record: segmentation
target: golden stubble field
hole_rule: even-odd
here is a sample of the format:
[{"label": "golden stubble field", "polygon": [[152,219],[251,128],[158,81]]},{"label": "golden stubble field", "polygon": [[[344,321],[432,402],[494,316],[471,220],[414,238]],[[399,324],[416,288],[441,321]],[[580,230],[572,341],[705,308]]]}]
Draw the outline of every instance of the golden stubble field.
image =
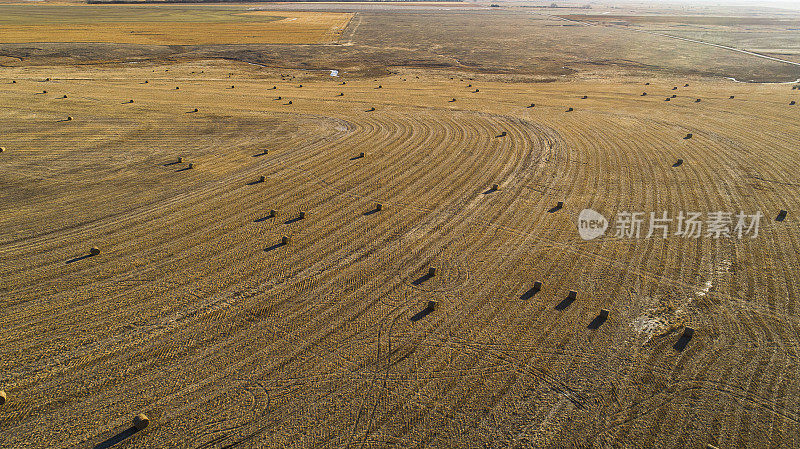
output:
[{"label": "golden stubble field", "polygon": [[[378,79],[333,78],[324,73],[270,70],[242,64],[201,61],[154,65],[7,68],[0,72],[0,211],[0,386],[10,398],[0,409],[0,447],[174,447],[566,447],[796,447],[798,440],[798,235],[799,107],[790,85],[752,85],[695,78],[578,78],[550,83],[508,83],[408,68]],[[577,214],[588,207],[611,217],[621,211],[764,212],[757,239],[668,238],[580,240],[576,227]],[[124,433],[139,411],[151,416],[150,427],[132,435]],[[682,351],[675,348],[686,324],[696,332]],[[600,326],[590,326],[603,308],[611,313]],[[578,298],[566,307],[557,307],[572,289]],[[774,221],[780,208],[790,211],[785,222]],[[540,292],[529,295],[535,281],[544,283]],[[85,258],[95,245],[102,253]]]}]

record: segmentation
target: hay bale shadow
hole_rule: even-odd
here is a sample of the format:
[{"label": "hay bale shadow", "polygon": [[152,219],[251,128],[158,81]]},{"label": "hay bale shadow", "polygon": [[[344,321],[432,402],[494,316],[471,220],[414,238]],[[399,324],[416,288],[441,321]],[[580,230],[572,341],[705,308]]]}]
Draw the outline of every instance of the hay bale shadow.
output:
[{"label": "hay bale shadow", "polygon": [[420,320],[435,310],[436,302],[434,301],[429,301],[426,307],[410,318],[410,321],[415,322]]},{"label": "hay bale shadow", "polygon": [[66,261],[65,263],[68,264],[74,263],[79,261],[95,256],[92,254],[85,254],[87,255],[80,256]]},{"label": "hay bale shadow", "polygon": [[576,298],[569,296],[568,296],[555,306],[555,310],[564,310],[568,308],[575,300]]},{"label": "hay bale shadow", "polygon": [[435,275],[428,272],[412,282],[412,285],[416,286],[420,285],[433,278],[434,276]]},{"label": "hay bale shadow", "polygon": [[602,326],[607,320],[608,316],[608,311],[602,310],[599,315],[594,318],[586,327],[591,330],[595,330]]},{"label": "hay bale shadow", "polygon": [[691,340],[694,333],[694,329],[688,327],[685,328],[683,333],[676,343],[674,344],[673,349],[679,352],[683,351]]},{"label": "hay bale shadow", "polygon": [[139,430],[133,426],[129,428],[120,432],[97,444],[92,449],[108,449],[135,435]]},{"label": "hay bale shadow", "polygon": [[786,217],[788,212],[785,210],[780,210],[780,211],[776,218],[776,221],[780,222],[784,221]]},{"label": "hay bale shadow", "polygon": [[522,294],[520,297],[521,300],[527,300],[532,298],[542,289],[535,286],[534,286]]}]

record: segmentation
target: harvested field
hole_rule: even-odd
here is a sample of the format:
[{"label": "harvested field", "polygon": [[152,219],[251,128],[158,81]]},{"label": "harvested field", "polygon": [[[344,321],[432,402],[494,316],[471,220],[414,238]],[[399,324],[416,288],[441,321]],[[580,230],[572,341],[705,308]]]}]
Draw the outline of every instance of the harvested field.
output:
[{"label": "harvested field", "polygon": [[[276,45],[0,44],[0,170],[0,448],[297,447],[800,447],[799,371],[800,199],[800,127],[797,91],[787,84],[749,84],[725,79],[730,70],[780,81],[798,74],[790,64],[619,28],[577,24],[524,10],[422,5],[419,13],[397,6],[359,5],[354,19],[337,3],[338,20],[307,12],[319,42],[334,39],[333,45]],[[244,6],[138,6],[110,7],[91,26],[193,26],[276,26],[307,13],[247,11]],[[758,235],[694,238],[676,233],[614,237],[620,212],[685,218],[683,213],[762,213]],[[82,15],[43,9],[40,18],[21,5],[16,20],[0,14],[0,34],[18,25],[80,31]],[[605,232],[586,239],[579,222],[607,218]],[[333,22],[348,26],[342,37],[320,37]],[[142,8],[141,20],[124,25],[133,8]],[[264,32],[264,42],[282,33]]]},{"label": "harvested field", "polygon": [[326,12],[290,12],[247,11],[243,8],[209,8],[193,9],[171,6],[116,6],[76,7],[41,6],[41,14],[30,15],[30,7],[0,5],[0,43],[38,43],[43,42],[72,43],[104,43],[150,45],[274,44],[315,44],[335,42],[340,37],[353,14]]},{"label": "harvested field", "polygon": [[[239,65],[206,61],[200,77],[194,64],[107,69],[102,79],[90,68],[7,68],[0,83],[0,120],[5,124],[0,229],[0,308],[5,325],[0,332],[0,384],[10,397],[0,414],[4,447],[97,445],[127,428],[136,413],[147,413],[150,426],[128,439],[125,447],[148,447],[172,440],[191,447],[222,446],[400,445],[469,446],[507,441],[536,446],[579,440],[633,446],[681,446],[694,441],[756,447],[769,440],[796,447],[800,414],[794,400],[800,388],[793,363],[797,334],[798,228],[792,222],[765,222],[757,240],[667,239],[581,241],[575,231],[575,214],[585,206],[607,214],[623,210],[792,210],[800,204],[795,182],[800,127],[786,108],[786,87],[691,79],[691,93],[667,103],[639,95],[643,82],[580,81],[519,85],[476,80],[481,95],[465,95],[464,83],[442,76],[401,74],[374,80],[337,81],[298,73],[292,83],[267,73],[259,81],[242,75],[231,92],[229,73],[251,73]],[[674,349],[685,322],[697,330],[682,352]],[[685,80],[651,79],[651,91],[664,93]],[[267,84],[294,101],[291,110],[273,100]],[[611,311],[603,325],[586,329],[602,308]],[[580,109],[566,115],[564,107],[585,93]],[[574,289],[578,297],[562,310],[554,309]],[[34,96],[48,76],[51,95]],[[690,160],[677,171],[671,166],[679,156]],[[566,197],[562,210],[546,213]],[[94,245],[103,252],[83,258]],[[495,182],[500,190],[483,194]]]}]

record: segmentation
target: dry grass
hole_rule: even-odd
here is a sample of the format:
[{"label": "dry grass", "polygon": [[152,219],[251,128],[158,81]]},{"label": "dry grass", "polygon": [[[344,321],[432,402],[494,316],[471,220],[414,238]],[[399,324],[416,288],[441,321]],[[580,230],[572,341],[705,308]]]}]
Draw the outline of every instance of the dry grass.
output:
[{"label": "dry grass", "polygon": [[241,14],[267,16],[264,22],[205,22],[159,21],[155,22],[139,21],[120,21],[79,23],[3,24],[0,28],[0,43],[40,43],[47,42],[70,43],[106,43],[152,45],[205,45],[228,44],[317,44],[336,42],[352,17],[350,13],[316,12],[280,12],[258,11]]}]

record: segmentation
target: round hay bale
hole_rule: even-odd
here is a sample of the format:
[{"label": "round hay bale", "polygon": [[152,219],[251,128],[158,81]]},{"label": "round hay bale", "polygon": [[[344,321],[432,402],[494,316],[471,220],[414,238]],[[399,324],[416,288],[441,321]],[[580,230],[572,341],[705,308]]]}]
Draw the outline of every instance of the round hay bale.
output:
[{"label": "round hay bale", "polygon": [[672,98],[676,98],[678,96],[674,94],[670,97]]},{"label": "round hay bale", "polygon": [[5,392],[1,390],[0,391],[0,405],[4,405],[5,404],[7,400],[7,396]]},{"label": "round hay bale", "polygon": [[283,97],[279,96],[278,95],[277,100],[282,100],[282,98]]},{"label": "round hay bale", "polygon": [[292,103],[291,99],[290,102],[289,100],[287,104],[289,105],[293,104]]},{"label": "round hay bale", "polygon": [[177,86],[176,85],[175,90],[179,90],[179,86]]},{"label": "round hay bale", "polygon": [[472,84],[468,84],[468,86],[466,87],[471,88],[472,86]]},{"label": "round hay bale", "polygon": [[177,161],[178,163],[182,163],[183,162],[183,158],[182,157],[178,157]]},{"label": "round hay bale", "polygon": [[377,203],[375,209],[377,211],[381,211],[383,207],[384,206],[380,203]]},{"label": "round hay bale", "polygon": [[189,163],[187,168],[189,169],[193,169],[194,168],[194,164],[193,163]]},{"label": "round hay bale", "polygon": [[701,99],[699,98],[695,100],[695,103],[697,103],[701,102]]},{"label": "round hay bale", "polygon": [[262,183],[266,181],[266,177],[263,175],[261,175],[260,177],[259,175],[258,182]]},{"label": "round hay bale", "polygon": [[134,101],[135,100],[131,99],[127,102],[130,103],[134,103]]},{"label": "round hay bale", "polygon": [[529,108],[533,108],[535,107],[535,103],[531,103],[528,107]]},{"label": "round hay bale", "polygon": [[791,101],[790,101],[789,105],[794,105],[797,103],[793,100]]},{"label": "round hay bale", "polygon": [[266,153],[267,155],[269,150],[268,149],[264,149],[262,154],[266,155]]},{"label": "round hay bale", "polygon": [[192,111],[196,113],[197,112],[199,112],[198,108],[196,108]]},{"label": "round hay bale", "polygon": [[307,212],[301,211],[300,210],[298,217],[300,219],[305,219],[306,213]]},{"label": "round hay bale", "polygon": [[43,90],[43,92],[41,93],[46,94],[47,92],[47,90]]},{"label": "round hay bale", "polygon": [[65,99],[69,97],[65,94],[61,97]]},{"label": "round hay bale", "polygon": [[281,240],[281,244],[284,245],[288,245],[290,242],[290,238],[287,236],[282,236]]},{"label": "round hay bale", "polygon": [[44,80],[46,81],[50,81],[50,78],[49,77]]},{"label": "round hay bale", "polygon": [[650,85],[650,82],[646,82],[645,85]]},{"label": "round hay bale", "polygon": [[69,116],[65,119],[68,121],[74,120],[73,119],[73,117],[71,116]]},{"label": "round hay bale", "polygon": [[96,247],[92,247],[90,250],[90,255],[95,256],[100,254],[100,249]]},{"label": "round hay bale", "polygon": [[670,101],[672,99],[668,97],[664,100],[666,101]]},{"label": "round hay bale", "polygon": [[301,88],[304,86],[301,84],[297,87]]},{"label": "round hay bale", "polygon": [[734,99],[735,97],[736,96],[732,95],[728,98],[730,99]]},{"label": "round hay bale", "polygon": [[575,110],[571,107],[569,107],[566,112],[571,112]]},{"label": "round hay bale", "polygon": [[360,152],[359,154],[359,158],[364,158],[365,156],[365,152]]},{"label": "round hay bale", "polygon": [[16,84],[16,80],[12,80],[11,82],[12,84]]},{"label": "round hay bale", "polygon": [[589,96],[586,95],[582,96],[582,99],[588,99],[588,97]]},{"label": "round hay bale", "polygon": [[232,84],[230,88],[233,89],[236,87],[233,85]]},{"label": "round hay bale", "polygon": [[149,419],[144,413],[140,413],[133,418],[133,422],[132,423],[134,428],[138,430],[142,430],[146,428],[149,424]]},{"label": "round hay bale", "polygon": [[270,218],[275,217],[276,215],[276,210],[273,209],[269,211],[268,216]]},{"label": "round hay bale", "polygon": [[474,93],[478,93],[479,91],[480,90],[476,88],[474,92]]},{"label": "round hay bale", "polygon": [[673,90],[677,90],[678,88],[679,87],[675,86],[671,89]]},{"label": "round hay bale", "polygon": [[642,96],[646,96],[647,94],[648,93],[644,92],[640,95]]},{"label": "round hay bale", "polygon": [[683,85],[685,86],[683,87],[689,87],[689,84],[687,83]]},{"label": "round hay bale", "polygon": [[337,95],[341,97],[342,96],[344,96],[344,94],[345,93],[341,92]]},{"label": "round hay bale", "polygon": [[148,80],[146,80],[145,79],[144,84],[148,84]]},{"label": "round hay bale", "polygon": [[382,85],[378,85],[378,87],[376,88],[381,89],[382,87]]},{"label": "round hay bale", "polygon": [[491,188],[491,190],[494,190],[495,191],[499,189],[499,185],[497,184],[493,184]]},{"label": "round hay bale", "polygon": [[690,139],[694,136],[693,135],[692,133],[687,133],[687,135],[683,138],[686,139]]},{"label": "round hay bale", "polygon": [[5,147],[0,147],[0,153],[4,152],[5,151]]}]

